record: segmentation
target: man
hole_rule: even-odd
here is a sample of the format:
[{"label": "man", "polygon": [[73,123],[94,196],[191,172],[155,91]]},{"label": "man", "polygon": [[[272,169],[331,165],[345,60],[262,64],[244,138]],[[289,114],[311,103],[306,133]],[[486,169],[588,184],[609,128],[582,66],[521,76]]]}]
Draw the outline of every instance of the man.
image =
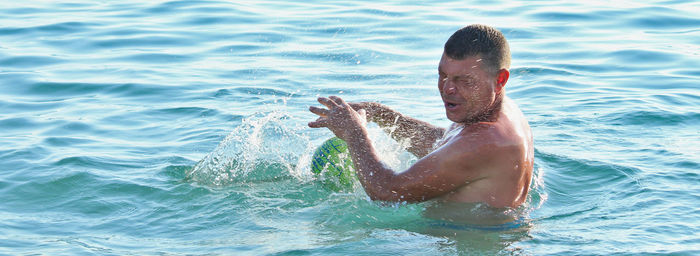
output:
[{"label": "man", "polygon": [[[485,203],[494,208],[517,207],[526,200],[533,168],[533,147],[531,131],[525,118],[514,102],[505,95],[505,86],[509,76],[510,55],[508,43],[500,31],[484,25],[470,25],[455,32],[447,41],[438,68],[439,75],[438,88],[444,104],[447,118],[454,122],[447,130],[406,116],[378,103],[347,103],[339,97],[317,98],[327,108],[309,107],[312,113],[319,115],[318,119],[308,124],[313,128],[327,127],[338,137],[346,141],[360,182],[372,200],[418,202],[438,198],[448,202],[473,203]],[[383,127],[396,127],[390,135],[397,140],[410,139],[408,151],[421,158],[404,172],[396,173],[382,164],[368,136],[365,125],[367,120],[372,121]]]}]

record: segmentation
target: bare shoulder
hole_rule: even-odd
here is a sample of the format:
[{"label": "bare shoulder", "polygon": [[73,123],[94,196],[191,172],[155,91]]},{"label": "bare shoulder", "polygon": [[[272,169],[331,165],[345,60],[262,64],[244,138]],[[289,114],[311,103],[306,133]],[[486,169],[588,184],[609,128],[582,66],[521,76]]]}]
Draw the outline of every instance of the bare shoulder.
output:
[{"label": "bare shoulder", "polygon": [[443,156],[443,160],[451,162],[453,166],[455,166],[464,171],[477,172],[482,169],[480,166],[491,160],[492,156],[498,153],[497,141],[501,141],[504,136],[497,131],[492,124],[477,124],[464,127],[455,128],[460,129],[454,136],[448,139],[446,143],[434,152]]},{"label": "bare shoulder", "polygon": [[495,159],[501,159],[514,157],[518,157],[532,150],[532,135],[529,126],[522,113],[514,102],[506,98],[504,105],[496,119],[491,121],[476,123],[464,126],[462,130],[448,142],[446,144],[451,152],[459,156],[453,156],[460,160],[478,164],[489,162]]},{"label": "bare shoulder", "polygon": [[519,144],[528,143],[531,139],[532,136],[528,122],[522,112],[514,101],[506,97],[504,100],[503,105],[498,118],[494,125],[492,134],[494,136],[495,141],[506,144]]}]

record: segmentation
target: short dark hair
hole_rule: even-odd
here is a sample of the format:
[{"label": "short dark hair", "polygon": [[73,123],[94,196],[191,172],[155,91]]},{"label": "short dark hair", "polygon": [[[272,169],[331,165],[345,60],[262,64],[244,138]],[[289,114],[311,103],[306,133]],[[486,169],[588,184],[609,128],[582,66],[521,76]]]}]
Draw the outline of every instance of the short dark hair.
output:
[{"label": "short dark hair", "polygon": [[478,24],[474,24],[462,28],[456,31],[446,42],[444,48],[444,53],[452,59],[461,60],[468,57],[477,56],[481,56],[485,69],[495,75],[502,68],[508,69],[510,66],[510,52],[508,43],[504,35],[498,30],[489,26]]}]

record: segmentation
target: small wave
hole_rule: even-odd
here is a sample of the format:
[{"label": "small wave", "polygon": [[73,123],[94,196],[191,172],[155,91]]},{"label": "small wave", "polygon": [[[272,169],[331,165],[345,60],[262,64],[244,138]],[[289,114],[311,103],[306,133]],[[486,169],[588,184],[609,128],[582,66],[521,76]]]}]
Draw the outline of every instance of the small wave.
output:
[{"label": "small wave", "polygon": [[602,18],[602,17],[594,12],[584,12],[580,13],[570,12],[561,12],[541,11],[543,12],[538,12],[528,15],[536,19],[548,20],[567,21],[576,22],[587,21],[591,21]]},{"label": "small wave", "polygon": [[95,124],[92,124],[87,122],[75,121],[57,120],[52,122],[47,125],[43,125],[48,129],[42,132],[44,135],[53,136],[83,136],[87,134],[96,134],[100,133],[100,131]]},{"label": "small wave", "polygon": [[76,22],[64,22],[52,24],[35,26],[31,27],[10,27],[0,28],[0,35],[12,35],[14,34],[27,36],[30,35],[37,36],[41,36],[40,33],[46,36],[59,35],[64,36],[71,33],[76,33],[81,32],[90,27],[97,25],[92,23]]},{"label": "small wave", "polygon": [[675,60],[680,59],[680,56],[672,52],[665,51],[661,51],[645,49],[627,49],[625,50],[621,50],[609,52],[605,54],[605,56],[615,58],[614,63],[627,63],[627,65],[633,65],[633,64],[649,66],[653,66],[655,68],[659,68],[655,63],[665,64],[671,61]]},{"label": "small wave", "polygon": [[39,124],[38,123],[28,118],[22,118],[18,117],[16,118],[0,119],[0,127],[4,130],[17,130],[31,128],[35,127]]},{"label": "small wave", "polygon": [[646,15],[635,18],[628,21],[628,24],[631,26],[640,28],[657,29],[692,29],[697,28],[700,24],[700,19],[688,17],[684,17],[671,14],[665,14],[663,15]]},{"label": "small wave", "polygon": [[59,160],[54,163],[54,166],[65,167],[84,167],[100,169],[118,170],[121,169],[131,169],[142,168],[142,166],[135,163],[129,163],[125,161],[121,160],[114,159],[102,157],[84,156],[74,156],[70,157],[66,157]]},{"label": "small wave", "polygon": [[232,90],[236,92],[250,95],[270,95],[275,96],[290,97],[294,94],[280,89],[275,88],[257,87],[238,87]]},{"label": "small wave", "polygon": [[48,137],[46,138],[45,138],[42,144],[58,147],[74,146],[77,145],[94,143],[97,141],[90,139],[81,138],[65,137]]},{"label": "small wave", "polygon": [[646,110],[644,111],[633,111],[617,112],[601,116],[600,119],[608,122],[614,125],[631,125],[654,126],[675,126],[683,124],[696,124],[700,118],[700,113],[693,112],[681,113],[676,113],[665,111],[652,111]]},{"label": "small wave", "polygon": [[557,75],[565,77],[576,76],[576,74],[567,70],[553,67],[548,67],[540,66],[538,67],[533,66],[529,67],[520,67],[511,69],[510,72],[511,74],[519,76],[544,76]]},{"label": "small wave", "polygon": [[105,93],[113,94],[120,97],[133,97],[137,98],[148,97],[160,98],[165,97],[173,98],[181,95],[180,90],[171,86],[167,86],[154,84],[134,83],[125,83],[123,84],[117,83],[113,84],[106,84],[105,89]]},{"label": "small wave", "polygon": [[191,12],[191,9],[203,8],[207,6],[215,6],[218,10],[224,9],[228,9],[226,5],[231,5],[231,3],[220,1],[183,1],[178,0],[174,1],[169,1],[161,3],[156,6],[146,9],[146,12],[154,14],[161,13],[166,13],[171,14],[186,10]]},{"label": "small wave", "polygon": [[168,108],[162,109],[150,110],[143,112],[143,114],[157,117],[166,119],[177,118],[203,117],[210,116],[215,116],[220,114],[218,110],[214,109],[198,107],[179,107],[175,108]]},{"label": "small wave", "polygon": [[643,172],[638,168],[599,161],[579,159],[553,154],[546,153],[536,150],[536,154],[544,168],[549,169],[545,183],[548,194],[548,202],[553,203],[555,207],[565,205],[573,210],[579,207],[592,207],[590,203],[608,202],[611,196],[618,196],[623,198],[644,193],[646,189],[640,180]]},{"label": "small wave", "polygon": [[[165,47],[180,46],[191,45],[195,42],[186,37],[168,36],[162,36],[148,35],[146,36],[138,37],[122,38],[112,39],[92,40],[87,47],[95,50],[104,49],[133,48],[137,48],[142,49],[147,48],[162,49]],[[110,36],[114,36],[114,32],[110,30]],[[134,33],[133,29],[128,32]]]},{"label": "small wave", "polygon": [[76,95],[95,93],[109,87],[109,84],[87,83],[74,82],[70,83],[54,82],[38,82],[30,85],[27,89],[27,93],[31,94],[47,96],[78,96]]},{"label": "small wave", "polygon": [[111,59],[114,61],[123,61],[145,63],[163,63],[184,62],[188,62],[196,60],[197,58],[190,55],[175,54],[157,53],[144,53],[142,54],[132,54],[127,56]]},{"label": "small wave", "polygon": [[259,54],[264,51],[266,47],[262,45],[244,42],[240,42],[242,43],[219,46],[215,48],[210,49],[207,53],[213,54],[234,53],[240,56],[245,56]]},{"label": "small wave", "polygon": [[260,30],[262,31],[248,32],[247,30],[243,30],[246,32],[241,32],[233,33],[229,36],[236,38],[238,42],[245,42],[249,43],[253,42],[258,43],[276,43],[287,42],[292,40],[293,36],[275,31],[270,31]]},{"label": "small wave", "polygon": [[0,66],[8,69],[17,68],[33,68],[33,67],[50,65],[59,64],[67,61],[60,58],[44,56],[13,56],[15,57],[1,58],[0,61]]},{"label": "small wave", "polygon": [[67,174],[63,174],[57,177],[45,177],[35,176],[29,181],[21,183],[16,183],[5,196],[4,201],[9,205],[18,204],[23,206],[15,209],[18,211],[34,211],[51,207],[56,207],[72,201],[79,197],[72,195],[79,195],[78,191],[86,189],[91,184],[99,184],[100,177],[94,174],[87,172],[71,172]]}]

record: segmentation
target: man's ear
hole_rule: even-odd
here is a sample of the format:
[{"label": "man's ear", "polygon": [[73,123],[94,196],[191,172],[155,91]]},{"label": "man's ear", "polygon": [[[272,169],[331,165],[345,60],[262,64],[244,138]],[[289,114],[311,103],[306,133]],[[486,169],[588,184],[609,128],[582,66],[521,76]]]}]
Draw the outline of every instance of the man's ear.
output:
[{"label": "man's ear", "polygon": [[509,76],[509,71],[506,69],[501,69],[498,71],[497,78],[496,90],[499,92],[504,88],[506,83],[507,83]]}]

